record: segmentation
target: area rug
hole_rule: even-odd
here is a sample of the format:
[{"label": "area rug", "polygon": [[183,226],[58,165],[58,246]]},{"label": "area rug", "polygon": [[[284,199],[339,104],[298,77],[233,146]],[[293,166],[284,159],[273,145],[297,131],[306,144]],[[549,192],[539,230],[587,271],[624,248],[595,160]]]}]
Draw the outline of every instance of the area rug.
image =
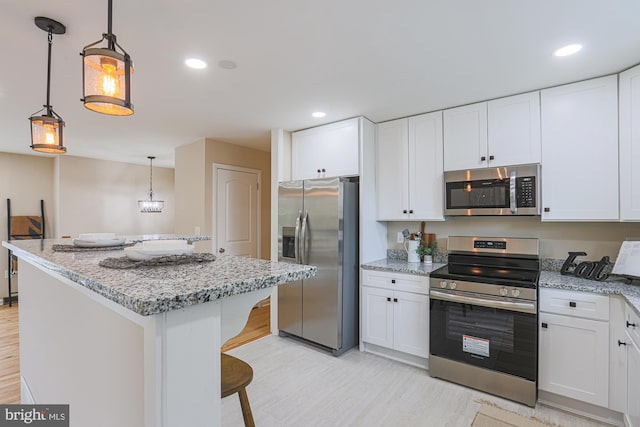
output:
[{"label": "area rug", "polygon": [[485,401],[476,401],[482,405],[476,414],[471,427],[543,427],[558,426],[555,424],[551,424],[535,417],[526,417],[515,412],[509,411],[498,406],[491,402]]}]

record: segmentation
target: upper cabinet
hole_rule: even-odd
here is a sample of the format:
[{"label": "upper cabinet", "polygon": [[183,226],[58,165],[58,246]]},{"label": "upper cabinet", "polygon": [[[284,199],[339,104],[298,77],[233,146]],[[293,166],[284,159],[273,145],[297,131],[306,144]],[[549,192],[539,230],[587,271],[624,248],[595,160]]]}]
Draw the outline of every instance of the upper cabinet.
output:
[{"label": "upper cabinet", "polygon": [[619,74],[619,123],[620,199],[620,219],[630,221],[640,221],[640,170],[637,165],[640,165],[640,65]]},{"label": "upper cabinet", "polygon": [[377,220],[443,220],[443,151],[442,128],[442,111],[406,118],[378,124],[377,145]]},{"label": "upper cabinet", "polygon": [[292,133],[292,179],[297,180],[330,177],[359,175],[359,118],[346,120]]},{"label": "upper cabinet", "polygon": [[541,94],[542,128],[542,220],[569,221],[605,221],[618,219],[618,117],[617,76],[613,75],[543,90]]},{"label": "upper cabinet", "polygon": [[541,158],[540,137],[540,98],[539,91],[533,92],[455,108],[444,111],[444,170],[457,170],[539,163]]}]

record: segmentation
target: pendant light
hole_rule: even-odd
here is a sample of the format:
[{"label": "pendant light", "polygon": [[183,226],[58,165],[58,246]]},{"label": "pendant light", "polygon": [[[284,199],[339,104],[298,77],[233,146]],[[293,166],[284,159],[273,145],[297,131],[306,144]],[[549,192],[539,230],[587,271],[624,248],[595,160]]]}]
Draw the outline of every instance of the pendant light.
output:
[{"label": "pendant light", "polygon": [[164,201],[154,200],[153,201],[152,179],[152,163],[155,158],[154,156],[150,156],[146,157],[150,160],[150,187],[147,200],[139,200],[138,204],[141,213],[161,213],[164,206]]},{"label": "pendant light", "polygon": [[50,102],[51,55],[52,45],[52,34],[63,34],[67,31],[64,25],[54,20],[44,17],[35,17],[35,25],[48,33],[48,55],[47,78],[47,87],[46,104],[43,109],[33,114],[29,119],[31,123],[31,147],[34,151],[46,153],[61,154],[67,153],[63,143],[63,129],[65,125],[63,120],[53,109]]},{"label": "pendant light", "polygon": [[[131,100],[130,85],[131,75],[134,71],[131,56],[116,42],[116,35],[112,33],[112,0],[108,0],[108,26],[107,33],[103,34],[101,39],[84,47],[81,55],[83,59],[83,98],[84,106],[90,110],[109,115],[124,116],[133,114],[134,110]],[[104,41],[108,42],[106,47],[93,47]]]}]

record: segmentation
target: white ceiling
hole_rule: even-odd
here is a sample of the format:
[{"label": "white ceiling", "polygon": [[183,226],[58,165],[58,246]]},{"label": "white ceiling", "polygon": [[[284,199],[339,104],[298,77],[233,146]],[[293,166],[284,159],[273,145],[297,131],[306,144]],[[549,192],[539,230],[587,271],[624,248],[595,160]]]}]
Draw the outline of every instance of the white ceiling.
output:
[{"label": "white ceiling", "polygon": [[[0,13],[0,151],[31,154],[28,117],[42,107],[46,93],[47,35],[32,22],[35,16],[45,16],[65,23],[68,32],[53,39],[51,104],[66,122],[66,145],[70,155],[147,164],[146,155],[157,155],[156,166],[173,166],[174,148],[206,137],[269,151],[270,128],[295,130],[360,115],[377,122],[618,72],[640,62],[640,0],[325,0],[313,2],[302,0],[114,0],[113,31],[135,62],[132,90],[135,115],[127,117],[104,116],[85,109],[81,102],[81,49],[100,38],[107,26],[107,0],[1,0]],[[576,55],[560,59],[552,56],[554,49],[570,43],[583,43],[584,49]],[[191,55],[203,58],[210,64],[206,70],[189,70],[182,62]],[[234,60],[239,66],[232,71],[216,66],[220,60]],[[328,113],[324,119],[313,119],[310,114],[318,109]]]}]

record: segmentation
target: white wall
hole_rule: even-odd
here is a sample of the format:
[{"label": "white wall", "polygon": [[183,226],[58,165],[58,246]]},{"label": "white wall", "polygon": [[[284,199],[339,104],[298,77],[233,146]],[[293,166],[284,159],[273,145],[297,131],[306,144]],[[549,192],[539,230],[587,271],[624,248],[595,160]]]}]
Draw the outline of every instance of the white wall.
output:
[{"label": "white wall", "polygon": [[162,213],[141,213],[138,208],[137,200],[146,199],[149,188],[149,166],[68,156],[59,156],[58,160],[56,183],[59,196],[57,218],[56,237],[65,236],[75,236],[80,233],[101,232],[111,232],[122,235],[153,234],[174,233],[174,169],[153,166],[153,183],[154,199],[165,201],[165,207]]},{"label": "white wall", "polygon": [[[452,217],[443,222],[427,222],[425,232],[436,234],[441,251],[446,251],[446,237],[460,235],[465,236],[530,237],[540,239],[540,251],[543,258],[567,259],[568,251],[585,251],[588,255],[582,260],[594,260],[599,259],[603,256],[609,256],[612,260],[616,259],[621,243],[627,238],[640,238],[640,223],[593,223],[541,222],[539,217],[526,217]],[[402,249],[402,245],[395,242],[397,233],[406,227],[412,232],[420,231],[420,222],[388,222],[387,245],[389,249]]]}]

